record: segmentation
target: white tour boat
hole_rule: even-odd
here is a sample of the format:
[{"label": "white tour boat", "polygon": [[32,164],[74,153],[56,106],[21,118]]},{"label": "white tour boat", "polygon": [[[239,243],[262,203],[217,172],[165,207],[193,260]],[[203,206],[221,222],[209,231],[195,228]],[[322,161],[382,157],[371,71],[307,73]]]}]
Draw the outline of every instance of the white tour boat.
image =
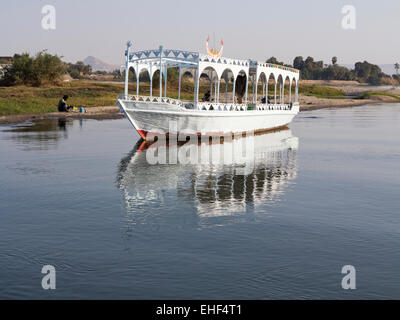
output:
[{"label": "white tour boat", "polygon": [[[288,125],[299,111],[298,95],[299,73],[297,69],[270,63],[226,58],[222,56],[223,42],[220,50],[209,49],[207,39],[207,54],[203,55],[196,52],[164,49],[161,45],[159,49],[134,52],[130,52],[131,42],[127,42],[125,70],[132,70],[136,76],[136,94],[132,95],[128,94],[129,72],[125,72],[125,87],[124,94],[118,97],[117,104],[143,139],[149,138],[149,134],[176,134],[219,135],[249,132],[260,132]],[[190,102],[181,100],[181,85],[182,75],[191,74],[194,80],[194,99]],[[169,68],[176,68],[179,73],[177,99],[167,97],[167,72]],[[147,70],[150,83],[149,96],[139,95],[139,75]],[[199,98],[200,79],[204,81],[209,81],[210,89],[203,99]],[[152,92],[154,75],[158,71],[159,82],[159,95],[154,96]],[[268,100],[268,83],[274,80],[274,89],[272,101]],[[243,93],[243,98],[237,97],[239,84]],[[261,81],[262,93],[260,98],[259,86]],[[225,92],[221,94],[220,89],[222,83]],[[293,102],[292,85],[295,89]],[[232,88],[227,93],[230,82]],[[290,85],[285,89],[285,82]],[[250,87],[252,92],[248,93]]]}]

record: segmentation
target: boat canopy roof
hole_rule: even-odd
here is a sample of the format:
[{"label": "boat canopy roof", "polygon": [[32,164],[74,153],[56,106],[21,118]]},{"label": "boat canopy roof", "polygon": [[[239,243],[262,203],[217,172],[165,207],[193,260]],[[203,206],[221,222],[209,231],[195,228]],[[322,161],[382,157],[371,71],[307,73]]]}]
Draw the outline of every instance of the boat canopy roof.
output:
[{"label": "boat canopy roof", "polygon": [[257,82],[261,75],[267,80],[272,74],[276,80],[280,77],[284,80],[289,78],[290,84],[293,80],[297,84],[299,77],[299,70],[289,67],[270,63],[251,60],[247,60],[227,58],[222,56],[218,57],[206,54],[201,54],[198,52],[168,49],[164,49],[161,45],[159,49],[149,50],[145,50],[133,52],[129,52],[129,45],[126,51],[128,69],[132,68],[137,74],[144,70],[149,72],[150,78],[161,67],[163,73],[169,68],[174,68],[174,67],[190,69],[196,69],[198,78],[202,74],[205,69],[214,69],[220,80],[223,74],[227,70],[231,72],[235,79],[240,74],[244,74],[248,77],[254,75]]}]

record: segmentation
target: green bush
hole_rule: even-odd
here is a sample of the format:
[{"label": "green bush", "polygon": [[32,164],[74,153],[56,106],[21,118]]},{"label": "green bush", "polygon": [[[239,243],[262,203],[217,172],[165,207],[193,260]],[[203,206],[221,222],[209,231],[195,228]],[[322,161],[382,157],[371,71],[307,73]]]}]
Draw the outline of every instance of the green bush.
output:
[{"label": "green bush", "polygon": [[307,96],[314,96],[318,98],[341,98],[345,97],[345,93],[342,90],[330,87],[312,85],[304,84],[300,84],[299,89],[299,93],[300,93]]},{"label": "green bush", "polygon": [[31,57],[28,53],[18,54],[14,55],[13,61],[12,65],[6,68],[1,84],[4,86],[18,85],[39,86],[45,82],[56,83],[65,72],[66,69],[64,64],[59,56],[50,54],[45,51],[40,51],[35,57]]},{"label": "green bush", "polygon": [[393,98],[397,100],[400,100],[400,96],[398,95],[392,94],[387,92],[377,91],[367,91],[357,96],[357,99],[368,99],[372,97],[373,96],[385,96]]},{"label": "green bush", "polygon": [[72,78],[77,79],[81,79],[83,75],[87,75],[91,73],[92,72],[92,68],[90,65],[86,65],[81,61],[79,61],[74,64],[75,63],[68,63],[67,66],[67,71]]}]

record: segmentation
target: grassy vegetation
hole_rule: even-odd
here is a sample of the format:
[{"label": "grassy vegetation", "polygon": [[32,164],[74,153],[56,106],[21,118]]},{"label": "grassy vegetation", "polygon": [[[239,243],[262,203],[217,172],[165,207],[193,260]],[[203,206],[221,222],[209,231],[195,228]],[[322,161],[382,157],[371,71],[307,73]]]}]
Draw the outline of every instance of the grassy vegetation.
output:
[{"label": "grassy vegetation", "polygon": [[357,99],[367,99],[372,97],[373,96],[385,96],[395,98],[396,100],[400,100],[400,96],[398,95],[393,94],[385,92],[379,91],[368,91],[366,92],[361,94],[357,96]]},{"label": "grassy vegetation", "polygon": [[[57,105],[60,98],[65,94],[69,95],[68,104],[76,106],[82,105],[86,107],[116,105],[116,95],[124,93],[123,84],[113,83],[102,83],[78,81],[73,81],[59,86],[41,87],[16,86],[8,87],[0,87],[0,116],[15,114],[28,114],[53,112],[57,111]],[[343,97],[346,95],[340,90],[327,87],[311,85],[300,85],[299,91],[301,94],[315,96],[319,98],[334,98]],[[192,82],[183,82],[181,90],[181,99],[187,101],[193,100],[194,87]],[[172,98],[177,98],[177,83],[173,80],[168,86],[168,90],[167,95]],[[149,83],[141,83],[139,95],[150,95],[150,90]],[[204,83],[199,87],[200,97],[209,89],[209,85]],[[129,86],[129,93],[136,93],[136,84],[134,83]],[[159,93],[157,88],[153,88],[153,95],[158,97]],[[221,96],[224,95],[225,89],[224,84],[221,84]],[[269,95],[271,96],[273,92],[273,86],[269,86]],[[231,83],[228,87],[228,93],[233,92]],[[262,90],[261,85],[258,90],[260,95]],[[249,87],[249,94],[253,91]],[[294,86],[291,93],[294,94]],[[284,90],[287,92],[287,85]]]},{"label": "grassy vegetation", "polygon": [[329,98],[333,99],[338,98],[345,98],[346,95],[342,90],[330,87],[311,85],[304,84],[300,84],[299,91],[299,93],[308,96],[314,96],[318,98]]},{"label": "grassy vegetation", "polygon": [[[76,106],[82,105],[88,108],[96,106],[105,106],[116,105],[116,99],[118,95],[123,93],[124,89],[123,84],[73,81],[75,82],[65,83],[59,86],[45,87],[11,86],[13,87],[0,87],[0,116],[15,114],[32,114],[39,113],[56,112],[59,99],[65,94],[69,96],[68,104]],[[194,92],[193,83],[186,83],[182,84],[181,97],[182,100],[193,100]],[[141,83],[139,95],[150,95],[150,87],[148,83]],[[172,83],[166,94],[170,97],[177,98],[177,89]],[[131,94],[136,93],[136,84],[131,84],[128,89]],[[206,92],[208,86],[200,86],[200,94]],[[159,90],[153,88],[153,96],[159,96]]]},{"label": "grassy vegetation", "polygon": [[48,87],[44,88],[20,86],[6,87],[0,87],[0,115],[27,113],[38,113],[53,112],[57,111],[57,105],[60,98],[65,94],[70,96],[68,103],[72,105],[101,106],[115,104],[115,99],[118,93],[123,92],[122,85],[109,84],[103,84],[72,82],[59,87]]}]

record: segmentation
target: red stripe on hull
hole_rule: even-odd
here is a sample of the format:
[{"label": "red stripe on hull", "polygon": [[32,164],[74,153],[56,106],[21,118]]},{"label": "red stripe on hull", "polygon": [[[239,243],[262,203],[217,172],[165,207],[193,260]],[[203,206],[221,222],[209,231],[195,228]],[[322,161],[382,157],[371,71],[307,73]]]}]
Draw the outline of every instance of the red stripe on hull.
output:
[{"label": "red stripe on hull", "polygon": [[[160,137],[161,136],[165,136],[168,138],[171,136],[176,137],[177,135],[176,134],[164,133],[149,132],[142,130],[137,130],[137,131],[141,137],[145,140],[149,134],[149,138],[156,136]],[[280,131],[280,130],[288,127],[289,123],[286,124],[281,126],[267,129],[258,129],[254,131],[255,134],[259,134],[271,132],[276,131]],[[221,136],[234,135],[234,133],[230,132],[231,133],[217,132],[208,132],[203,135],[206,136]],[[245,134],[251,131],[245,131],[243,132],[238,132],[235,134]],[[200,136],[203,134],[200,132],[198,132],[194,135]],[[188,137],[192,134],[187,134]],[[185,134],[184,132],[181,133]]]},{"label": "red stripe on hull", "polygon": [[142,139],[146,139],[147,133],[147,131],[139,130],[137,130],[137,131],[142,138]]}]

